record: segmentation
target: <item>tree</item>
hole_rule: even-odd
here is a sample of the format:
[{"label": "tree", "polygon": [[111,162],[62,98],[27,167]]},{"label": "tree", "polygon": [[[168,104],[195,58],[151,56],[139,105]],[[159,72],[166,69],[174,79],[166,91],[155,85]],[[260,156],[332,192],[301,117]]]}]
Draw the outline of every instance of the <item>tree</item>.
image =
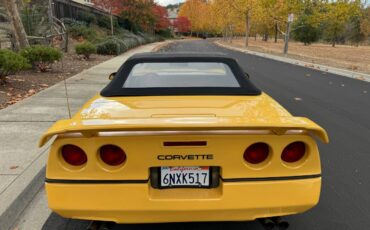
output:
[{"label": "tree", "polygon": [[255,0],[232,0],[228,3],[234,8],[232,9],[238,13],[236,14],[242,15],[240,16],[244,17],[245,23],[245,46],[248,47],[249,35],[251,15],[253,13],[254,7],[255,9],[257,5],[257,1]]},{"label": "tree", "polygon": [[338,0],[333,2],[326,4],[326,8],[323,13],[324,25],[324,34],[327,40],[331,42],[333,47],[335,47],[335,45],[339,39],[345,28],[346,23],[354,16],[359,14],[360,6],[360,1],[342,0]]},{"label": "tree", "polygon": [[29,43],[27,37],[23,24],[21,20],[18,8],[17,1],[15,0],[8,0],[4,1],[5,2],[5,6],[12,26],[15,39],[15,45],[18,50],[22,49],[23,48],[29,47]]},{"label": "tree", "polygon": [[353,17],[349,20],[349,21],[345,26],[345,30],[343,36],[344,39],[349,41],[357,46],[358,46],[360,42],[364,40],[366,38],[365,35],[361,29],[361,15],[357,15]]},{"label": "tree", "polygon": [[188,0],[180,7],[178,16],[182,16],[187,17],[190,21],[192,26],[190,31],[191,35],[195,31],[199,32],[201,29],[201,25],[202,21],[200,17],[203,13],[202,11],[201,13],[201,5],[204,3],[200,0]]},{"label": "tree", "polygon": [[224,40],[228,40],[231,42],[235,28],[236,28],[235,25],[241,23],[237,23],[240,21],[240,17],[232,10],[231,6],[227,1],[223,0],[215,0],[212,5],[211,7],[211,11],[212,11],[211,17],[208,16],[208,20],[210,20],[214,26],[213,30],[217,33],[222,33],[224,38]]},{"label": "tree", "polygon": [[308,45],[312,43],[317,41],[320,37],[321,33],[320,28],[320,20],[321,22],[320,13],[323,8],[321,2],[315,1],[305,1],[302,6],[303,8],[293,25],[293,36],[295,40],[299,41],[304,43],[304,45]]},{"label": "tree", "polygon": [[296,39],[305,43],[306,45],[316,41],[323,36],[335,46],[335,43],[340,40],[344,41],[348,40],[356,42],[368,37],[370,33],[370,24],[369,7],[365,8],[366,4],[364,5],[361,0],[252,0],[188,0],[180,7],[179,16],[187,17],[191,23],[191,32],[223,34],[224,38],[232,42],[234,35],[245,35],[245,45],[248,46],[248,38],[251,32],[257,37],[257,34],[263,34],[263,40],[267,41],[270,35],[274,33],[276,43],[279,33],[286,34],[288,23],[288,15],[293,14],[295,19],[293,26],[293,34]]},{"label": "tree", "polygon": [[162,30],[168,29],[170,25],[170,23],[168,19],[168,14],[166,8],[163,7],[159,5],[156,4],[152,6],[152,9],[155,21],[154,27],[154,31],[157,32],[158,32]]},{"label": "tree", "polygon": [[317,41],[319,39],[320,33],[319,29],[312,25],[309,20],[307,15],[303,15],[294,23],[293,30],[293,38],[296,40],[304,43],[304,45],[308,45],[312,43]]},{"label": "tree", "polygon": [[187,17],[181,16],[174,21],[173,25],[177,30],[180,33],[185,33],[190,32],[191,28],[191,23]]},{"label": "tree", "polygon": [[114,35],[114,27],[113,18],[113,14],[119,12],[120,10],[120,3],[119,1],[105,0],[93,0],[92,2],[94,3],[95,7],[96,7],[104,11],[109,14],[110,18],[111,30],[111,35]]},{"label": "tree", "polygon": [[153,7],[155,4],[153,0],[121,0],[120,3],[120,13],[121,17],[128,20],[135,25],[148,32],[152,29],[154,30],[155,18],[153,14]]},{"label": "tree", "polygon": [[368,38],[370,35],[370,7],[367,7],[365,10],[364,8],[363,17],[360,23],[361,32],[364,34],[365,38]]}]

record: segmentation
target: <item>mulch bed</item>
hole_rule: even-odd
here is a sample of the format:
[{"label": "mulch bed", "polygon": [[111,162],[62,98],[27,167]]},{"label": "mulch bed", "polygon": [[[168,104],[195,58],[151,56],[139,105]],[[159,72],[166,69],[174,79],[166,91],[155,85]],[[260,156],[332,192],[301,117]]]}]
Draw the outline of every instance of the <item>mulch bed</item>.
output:
[{"label": "mulch bed", "polygon": [[87,69],[112,58],[112,56],[107,56],[95,55],[91,56],[90,60],[86,60],[72,52],[64,53],[63,60],[52,65],[52,69],[44,73],[34,70],[24,71],[12,76],[7,76],[7,83],[3,85],[0,85],[0,110],[8,106],[16,103],[30,96],[61,81],[65,78],[68,78]]}]

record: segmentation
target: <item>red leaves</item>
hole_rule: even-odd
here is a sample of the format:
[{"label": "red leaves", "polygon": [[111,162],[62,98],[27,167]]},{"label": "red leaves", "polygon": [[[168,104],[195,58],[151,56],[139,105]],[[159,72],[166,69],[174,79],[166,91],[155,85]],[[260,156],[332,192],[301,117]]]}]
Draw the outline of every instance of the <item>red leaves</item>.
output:
[{"label": "red leaves", "polygon": [[155,3],[151,0],[93,0],[94,6],[108,13],[112,13],[114,15],[120,16],[126,19],[144,29],[148,31],[152,30],[157,31],[167,29],[170,25],[167,15],[167,9]]},{"label": "red leaves", "polygon": [[191,28],[191,24],[190,20],[187,17],[181,16],[179,17],[174,21],[173,26],[178,30],[176,31],[182,33],[189,32]]},{"label": "red leaves", "polygon": [[94,6],[108,13],[112,13],[115,15],[119,15],[122,11],[121,1],[115,0],[114,1],[110,0],[92,0],[92,1],[94,4]]},{"label": "red leaves", "polygon": [[158,31],[166,29],[170,26],[170,23],[168,19],[168,14],[166,8],[163,7],[155,4],[152,8],[153,15],[155,20],[154,29],[156,31]]}]

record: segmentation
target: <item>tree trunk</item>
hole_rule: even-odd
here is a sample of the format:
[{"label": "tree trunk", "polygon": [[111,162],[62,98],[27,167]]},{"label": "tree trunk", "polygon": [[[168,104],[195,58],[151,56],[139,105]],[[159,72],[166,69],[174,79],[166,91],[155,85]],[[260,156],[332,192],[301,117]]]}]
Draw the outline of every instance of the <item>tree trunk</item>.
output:
[{"label": "tree trunk", "polygon": [[248,9],[246,13],[246,19],[245,17],[246,22],[245,35],[245,47],[248,47],[249,43],[248,45],[249,41],[249,32],[250,16],[250,12]]},{"label": "tree trunk", "polygon": [[332,40],[332,47],[335,47],[337,38],[337,32],[335,29],[334,32]]},{"label": "tree trunk", "polygon": [[277,43],[278,35],[278,25],[276,21],[275,24],[275,38],[274,42]]},{"label": "tree trunk", "polygon": [[7,10],[10,19],[14,32],[16,43],[17,49],[21,49],[29,46],[29,42],[28,41],[26,32],[25,32],[23,24],[20,17],[16,0],[7,0],[3,2],[5,2],[5,6]]},{"label": "tree trunk", "polygon": [[17,5],[19,9],[23,9],[24,5],[23,0],[16,0]]},{"label": "tree trunk", "polygon": [[114,29],[113,18],[112,9],[110,9],[110,18],[111,30],[111,34],[113,37],[114,33]]},{"label": "tree trunk", "polygon": [[268,41],[268,32],[265,32],[263,36],[263,39],[262,40],[266,42]]},{"label": "tree trunk", "polygon": [[334,36],[334,37],[331,41],[331,46],[334,47],[335,47],[335,43],[336,39],[335,40],[336,36]]}]

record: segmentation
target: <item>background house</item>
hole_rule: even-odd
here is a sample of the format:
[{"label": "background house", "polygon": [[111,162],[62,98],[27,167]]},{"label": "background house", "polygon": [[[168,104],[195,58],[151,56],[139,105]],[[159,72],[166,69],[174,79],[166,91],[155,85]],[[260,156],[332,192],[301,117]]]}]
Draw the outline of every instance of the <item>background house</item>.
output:
[{"label": "background house", "polygon": [[95,4],[91,1],[93,0],[72,0],[72,1],[82,4],[90,5],[94,5]]}]

